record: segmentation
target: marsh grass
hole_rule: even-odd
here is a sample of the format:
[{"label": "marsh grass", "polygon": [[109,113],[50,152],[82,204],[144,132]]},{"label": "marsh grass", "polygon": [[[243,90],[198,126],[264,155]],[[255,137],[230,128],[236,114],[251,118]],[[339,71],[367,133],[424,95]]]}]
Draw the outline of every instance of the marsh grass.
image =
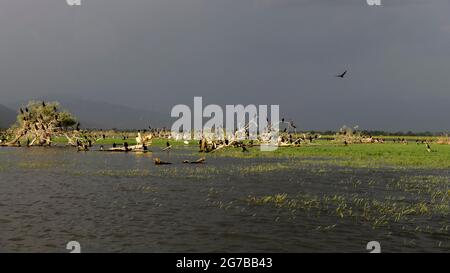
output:
[{"label": "marsh grass", "polygon": [[45,169],[55,168],[57,166],[61,166],[61,164],[57,162],[47,161],[30,161],[28,162],[19,162],[17,165],[19,168],[26,169],[34,170]]},{"label": "marsh grass", "polygon": [[248,196],[246,200],[249,205],[266,205],[273,206],[280,209],[288,209],[293,215],[299,211],[314,211],[318,215],[334,216],[338,219],[350,218],[359,222],[363,222],[370,223],[374,228],[388,225],[394,222],[415,222],[420,217],[430,217],[435,216],[448,217],[450,212],[448,200],[447,202],[431,202],[421,201],[412,203],[390,200],[379,200],[356,196],[350,199],[342,195],[325,195],[321,196],[313,195],[298,195],[294,197],[289,197],[286,193],[269,196],[263,196],[259,197],[253,196]]},{"label": "marsh grass", "polygon": [[[343,187],[350,184],[350,190],[346,187],[346,191],[341,193],[317,195],[305,193],[290,195],[286,193],[279,193],[271,195],[259,196],[249,195],[243,201],[250,206],[259,206],[272,207],[279,210],[285,210],[294,216],[306,212],[311,213],[317,217],[325,216],[326,217],[333,216],[336,222],[348,220],[361,224],[368,224],[374,228],[389,227],[393,225],[403,225],[403,229],[414,226],[413,232],[427,232],[448,235],[450,211],[450,178],[442,176],[403,176],[398,179],[388,181],[385,185],[386,191],[391,194],[374,197],[357,190],[365,191],[374,186],[380,186],[374,180],[365,182],[354,178],[338,183]],[[428,221],[426,219],[440,219],[441,226],[422,225]]]},{"label": "marsh grass", "polygon": [[97,171],[93,173],[88,172],[84,174],[86,175],[108,176],[113,177],[123,177],[127,178],[138,177],[149,177],[172,178],[176,178],[191,179],[202,180],[211,178],[215,175],[219,173],[218,168],[210,166],[192,167],[180,167],[168,166],[164,167],[155,169],[143,169],[121,170],[103,170]]},{"label": "marsh grass", "polygon": [[214,156],[221,157],[250,158],[264,157],[271,158],[291,158],[295,159],[302,158],[316,159],[325,161],[329,164],[345,167],[372,168],[385,168],[387,167],[401,169],[411,168],[430,169],[446,169],[450,168],[450,145],[432,145],[433,152],[428,153],[424,145],[408,144],[358,144],[346,146],[338,144],[328,144],[319,145],[306,145],[298,147],[281,147],[273,152],[262,152],[256,147],[251,148],[249,153],[243,153],[236,149],[227,149],[214,154]]},{"label": "marsh grass", "polygon": [[145,185],[132,185],[124,183],[120,183],[122,184],[115,185],[113,188],[113,191],[124,192],[132,192],[151,193],[157,193],[159,189],[157,187]]}]

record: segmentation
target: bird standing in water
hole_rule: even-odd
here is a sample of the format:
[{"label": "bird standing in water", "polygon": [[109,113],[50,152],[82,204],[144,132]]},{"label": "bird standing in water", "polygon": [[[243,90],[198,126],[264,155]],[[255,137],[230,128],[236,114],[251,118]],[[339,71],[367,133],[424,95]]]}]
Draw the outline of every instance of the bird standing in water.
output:
[{"label": "bird standing in water", "polygon": [[428,152],[432,152],[431,147],[428,143],[426,143],[426,147]]},{"label": "bird standing in water", "polygon": [[167,140],[166,144],[166,148],[163,149],[163,151],[170,151],[172,148],[172,146]]}]

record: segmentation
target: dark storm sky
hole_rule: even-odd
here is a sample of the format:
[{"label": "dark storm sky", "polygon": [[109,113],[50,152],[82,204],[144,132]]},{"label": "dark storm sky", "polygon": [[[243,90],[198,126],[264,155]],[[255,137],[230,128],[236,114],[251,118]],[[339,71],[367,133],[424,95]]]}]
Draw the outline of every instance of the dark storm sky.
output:
[{"label": "dark storm sky", "polygon": [[[203,96],[205,104],[279,104],[284,117],[296,120],[298,126],[304,129],[336,129],[345,124],[370,129],[403,130],[450,130],[450,0],[383,0],[383,7],[371,7],[363,0],[82,0],[82,7],[69,7],[64,0],[0,0],[0,104],[52,94],[62,94],[150,109],[169,114],[172,106],[180,103],[193,105],[193,96]],[[345,69],[349,70],[348,78],[342,80],[333,77]]]}]

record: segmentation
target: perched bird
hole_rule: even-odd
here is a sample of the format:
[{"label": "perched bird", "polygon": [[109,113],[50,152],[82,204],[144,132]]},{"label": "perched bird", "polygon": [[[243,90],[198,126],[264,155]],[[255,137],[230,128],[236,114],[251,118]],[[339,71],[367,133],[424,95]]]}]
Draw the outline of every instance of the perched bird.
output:
[{"label": "perched bird", "polygon": [[80,123],[78,122],[76,126],[76,131],[80,131],[80,127],[79,129],[80,126]]},{"label": "perched bird", "polygon": [[243,146],[242,144],[242,152],[249,152],[249,151],[244,144]]},{"label": "perched bird", "polygon": [[89,151],[89,149],[87,145],[85,144],[83,145],[81,145],[77,147],[79,152],[84,152]]},{"label": "perched bird", "polygon": [[336,76],[336,77],[343,78],[344,78],[348,71],[346,70],[341,74]]},{"label": "perched bird", "polygon": [[23,116],[24,112],[22,108],[20,108],[20,111]]},{"label": "perched bird", "polygon": [[28,114],[29,110],[26,106],[25,110]]},{"label": "perched bird", "polygon": [[44,101],[42,103],[43,108],[44,107],[46,107],[46,105]]},{"label": "perched bird", "polygon": [[297,128],[294,123],[292,119],[289,124],[292,128],[296,129]]}]

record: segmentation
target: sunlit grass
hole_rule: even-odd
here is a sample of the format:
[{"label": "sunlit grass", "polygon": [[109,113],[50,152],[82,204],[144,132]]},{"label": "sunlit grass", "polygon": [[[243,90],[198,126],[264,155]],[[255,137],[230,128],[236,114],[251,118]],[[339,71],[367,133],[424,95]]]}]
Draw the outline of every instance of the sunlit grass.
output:
[{"label": "sunlit grass", "polygon": [[306,145],[299,147],[281,147],[272,152],[262,152],[256,147],[251,148],[250,153],[244,153],[237,149],[230,149],[219,152],[214,155],[218,156],[244,158],[266,157],[277,158],[307,158],[328,159],[328,163],[332,163],[336,165],[350,167],[373,168],[391,167],[400,168],[428,168],[443,169],[450,168],[450,145],[432,145],[432,153],[428,152],[424,145],[408,144],[357,144],[347,146],[329,143],[321,145]]}]

